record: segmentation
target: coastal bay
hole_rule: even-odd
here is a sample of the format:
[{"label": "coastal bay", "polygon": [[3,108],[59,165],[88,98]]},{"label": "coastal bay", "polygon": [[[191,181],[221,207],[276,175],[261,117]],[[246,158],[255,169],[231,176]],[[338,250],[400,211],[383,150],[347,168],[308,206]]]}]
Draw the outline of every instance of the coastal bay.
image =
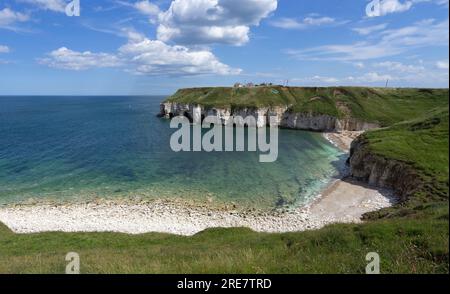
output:
[{"label": "coastal bay", "polygon": [[[190,155],[189,167],[215,167],[205,171],[233,189],[248,182],[264,184],[249,186],[254,189],[226,195],[208,192],[204,185],[199,191],[189,191],[187,183],[200,185],[185,168],[173,174],[173,164],[180,166],[175,157],[164,157],[164,152],[155,153],[162,159],[160,170],[166,181],[156,190],[156,181],[144,183],[152,185],[153,195],[146,189],[129,190],[129,186],[139,186],[142,168],[133,169],[134,163],[146,163],[149,150],[157,150],[161,145],[145,135],[151,127],[161,138],[167,133],[167,121],[147,115],[157,108],[160,100],[146,97],[112,99],[113,108],[104,108],[105,102],[95,98],[81,104],[69,99],[56,101],[69,104],[82,113],[80,120],[74,120],[68,114],[52,120],[70,132],[64,136],[70,148],[55,158],[70,159],[65,169],[55,162],[51,166],[59,175],[55,178],[45,169],[47,160],[24,160],[31,146],[46,155],[52,155],[54,151],[42,136],[50,129],[55,137],[61,137],[50,123],[38,125],[34,119],[14,121],[10,104],[0,118],[13,124],[1,124],[3,134],[14,129],[17,136],[3,136],[2,146],[17,148],[11,154],[4,147],[0,152],[0,171],[8,175],[0,180],[13,186],[0,185],[0,272],[59,273],[67,250],[75,250],[83,255],[83,272],[90,273],[164,273],[191,272],[195,273],[230,272],[262,273],[364,272],[366,250],[381,250],[385,257],[384,272],[448,272],[448,119],[448,107],[440,107],[448,99],[428,95],[432,90],[411,90],[421,101],[413,111],[422,111],[417,118],[370,131],[332,130],[322,133],[299,130],[281,130],[284,141],[279,168],[264,167],[265,176],[258,175],[243,177],[237,172],[236,182],[224,181],[217,173],[234,167],[220,164],[232,162],[219,155],[213,161],[195,160]],[[240,170],[256,170],[248,162],[257,162],[253,157],[238,161]],[[57,109],[44,103],[43,108],[33,112],[39,116],[42,110],[47,117]],[[302,154],[309,160],[314,159],[313,168],[298,164]],[[115,132],[107,128],[109,119],[100,113],[112,114]],[[23,175],[37,175],[25,187],[15,184],[25,183]],[[128,161],[123,149],[129,154],[140,154],[137,161]],[[19,99],[20,112],[33,113],[23,102]],[[301,127],[309,115],[285,115],[300,118]],[[212,181],[209,186],[225,191],[224,186]],[[88,193],[78,187],[102,189]],[[78,162],[75,172],[65,174],[65,170],[73,170],[73,162]],[[89,181],[79,179],[79,173],[89,175]],[[100,140],[104,136],[115,144],[109,145]],[[298,148],[299,140],[311,148]],[[24,130],[30,128],[34,132],[30,138]],[[300,184],[306,184],[311,188],[299,190]],[[312,181],[296,176],[307,174]],[[91,172],[101,169],[102,177]],[[93,145],[83,144],[83,136]],[[23,140],[21,145],[14,146],[19,138]],[[64,126],[62,119],[67,120],[70,127]],[[274,192],[266,187],[279,187]],[[152,99],[153,107],[145,106]],[[90,132],[75,135],[84,129]],[[182,174],[188,181],[179,181]],[[137,105],[129,102],[137,98]],[[343,124],[351,128],[359,125]],[[422,256],[434,256],[426,260]]]},{"label": "coastal bay", "polygon": [[[338,223],[360,223],[363,214],[391,206],[396,202],[393,192],[388,189],[379,189],[365,185],[350,179],[344,169],[336,179],[332,180],[316,195],[308,203],[291,207],[267,209],[240,207],[233,202],[213,203],[211,199],[205,201],[195,200],[188,201],[182,198],[174,199],[142,199],[142,197],[131,197],[127,199],[96,198],[86,202],[82,200],[63,203],[44,199],[4,205],[0,210],[0,220],[16,233],[34,233],[51,231],[72,232],[116,232],[132,234],[139,234],[151,232],[167,233],[190,236],[209,228],[246,227],[259,232],[281,233],[319,229],[329,224]],[[343,152],[348,152],[351,141],[363,132],[346,131],[338,133],[323,133],[324,138]]]}]

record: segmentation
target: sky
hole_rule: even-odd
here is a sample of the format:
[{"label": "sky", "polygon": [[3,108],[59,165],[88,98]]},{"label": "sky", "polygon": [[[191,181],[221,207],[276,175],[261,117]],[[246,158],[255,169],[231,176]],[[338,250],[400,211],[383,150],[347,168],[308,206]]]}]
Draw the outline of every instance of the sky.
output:
[{"label": "sky", "polygon": [[430,87],[449,88],[449,39],[448,0],[149,0],[0,0],[0,95],[170,95],[179,88],[207,86],[230,86],[237,82],[288,84],[292,86],[378,86],[407,87]]}]

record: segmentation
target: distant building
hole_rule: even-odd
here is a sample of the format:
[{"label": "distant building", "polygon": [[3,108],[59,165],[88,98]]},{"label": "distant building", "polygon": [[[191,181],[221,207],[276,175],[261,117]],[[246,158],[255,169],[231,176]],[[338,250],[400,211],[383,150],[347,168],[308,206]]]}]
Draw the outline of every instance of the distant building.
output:
[{"label": "distant building", "polygon": [[251,82],[244,84],[239,83],[235,83],[233,87],[236,88],[249,88],[262,87],[271,86],[274,84],[270,83],[255,84]]}]

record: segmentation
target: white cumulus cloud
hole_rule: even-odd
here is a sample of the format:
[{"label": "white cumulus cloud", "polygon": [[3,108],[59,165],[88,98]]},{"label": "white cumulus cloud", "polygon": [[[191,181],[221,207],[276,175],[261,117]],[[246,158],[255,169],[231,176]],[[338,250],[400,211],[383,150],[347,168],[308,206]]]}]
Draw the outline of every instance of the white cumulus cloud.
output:
[{"label": "white cumulus cloud", "polygon": [[18,22],[24,22],[28,20],[29,20],[29,16],[25,14],[11,10],[10,8],[5,8],[1,10],[0,11],[0,28],[6,28],[13,25]]},{"label": "white cumulus cloud", "polygon": [[63,47],[53,51],[43,58],[38,59],[38,63],[54,68],[79,71],[97,68],[108,68],[117,67],[134,74],[147,75],[186,76],[207,74],[222,75],[236,75],[240,74],[242,70],[237,68],[233,68],[221,62],[213,53],[206,49],[194,49],[183,46],[175,45],[176,46],[169,45],[159,40],[152,40],[139,33],[132,30],[124,31],[128,38],[128,42],[122,46],[114,53],[96,53],[88,51],[80,52]]},{"label": "white cumulus cloud", "polygon": [[195,50],[182,46],[171,46],[159,40],[151,40],[145,37],[137,38],[136,34],[133,34],[132,39],[130,36],[129,42],[125,45],[119,48],[120,54],[130,62],[133,66],[134,73],[149,75],[188,75],[211,74],[224,75],[239,74],[242,70],[232,68],[227,65],[220,62],[212,52],[205,50]]},{"label": "white cumulus cloud", "polygon": [[168,10],[159,14],[159,25],[157,31],[157,38],[165,43],[171,41],[180,44],[206,44],[219,43],[237,45],[243,45],[249,41],[250,26],[257,26],[261,21],[277,9],[277,0],[173,0]]}]

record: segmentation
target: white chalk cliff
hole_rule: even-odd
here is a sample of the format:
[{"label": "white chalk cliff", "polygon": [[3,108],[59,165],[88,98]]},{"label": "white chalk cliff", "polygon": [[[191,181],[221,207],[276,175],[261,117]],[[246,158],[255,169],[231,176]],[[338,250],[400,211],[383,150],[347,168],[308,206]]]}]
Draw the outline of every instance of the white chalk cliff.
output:
[{"label": "white chalk cliff", "polygon": [[171,102],[161,103],[160,116],[168,118],[183,115],[187,117],[192,121],[196,122],[200,122],[203,117],[214,116],[225,125],[234,120],[237,126],[243,126],[245,122],[234,119],[237,117],[245,118],[252,115],[255,118],[257,127],[262,127],[269,124],[269,118],[274,116],[279,126],[283,128],[319,131],[342,131],[346,130],[353,131],[361,131],[380,127],[375,123],[369,123],[358,120],[354,118],[338,118],[333,116],[320,114],[308,113],[294,113],[290,111],[288,106],[261,107],[257,108],[245,108],[233,109],[229,108],[207,107],[196,104],[188,104]]}]

